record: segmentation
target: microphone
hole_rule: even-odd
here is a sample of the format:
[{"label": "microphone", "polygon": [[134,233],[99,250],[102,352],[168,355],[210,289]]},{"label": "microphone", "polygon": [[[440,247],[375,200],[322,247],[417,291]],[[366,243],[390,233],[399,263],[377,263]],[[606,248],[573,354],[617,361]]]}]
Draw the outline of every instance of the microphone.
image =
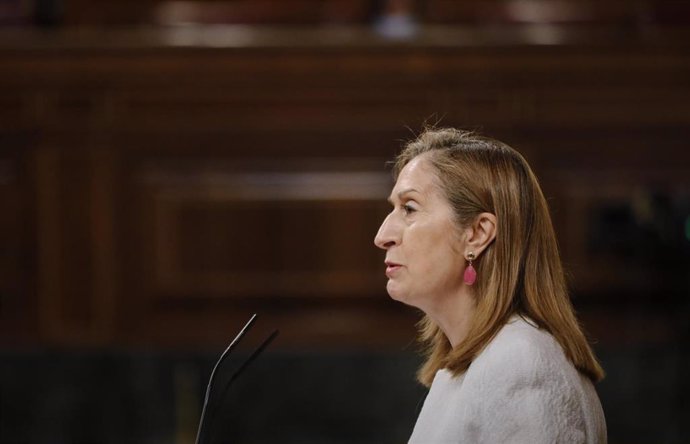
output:
[{"label": "microphone", "polygon": [[235,371],[224,386],[213,408],[208,416],[209,420],[208,427],[206,424],[207,411],[209,408],[209,402],[212,391],[216,373],[221,364],[236,346],[253,324],[258,314],[253,314],[249,320],[221,355],[212,370],[206,390],[204,402],[199,422],[195,444],[204,444],[208,443],[208,431],[211,430],[215,417],[224,397],[230,386],[239,376],[265,349],[275,338],[280,331],[274,330]]}]

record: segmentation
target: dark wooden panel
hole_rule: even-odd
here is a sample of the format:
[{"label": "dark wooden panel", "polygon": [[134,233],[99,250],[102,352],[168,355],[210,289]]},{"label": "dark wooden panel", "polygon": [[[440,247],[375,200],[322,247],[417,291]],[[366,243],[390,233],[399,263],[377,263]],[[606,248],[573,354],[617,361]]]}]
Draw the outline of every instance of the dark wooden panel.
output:
[{"label": "dark wooden panel", "polygon": [[143,248],[152,252],[154,256],[142,258],[154,272],[151,291],[161,297],[180,295],[199,297],[211,295],[230,297],[272,296],[277,297],[307,296],[320,297],[328,296],[361,297],[379,293],[382,280],[379,254],[372,247],[373,236],[386,210],[385,200],[390,184],[389,176],[382,172],[264,172],[192,171],[182,175],[160,170],[145,172],[137,193],[140,197],[143,220],[152,220],[152,225],[141,227],[152,246]]},{"label": "dark wooden panel", "polygon": [[[34,224],[32,194],[33,187],[29,179],[30,174],[30,151],[25,147],[30,140],[27,136],[1,137],[0,142],[4,147],[0,152],[0,342],[6,345],[19,345],[35,339],[38,334],[36,291],[33,279],[36,271],[36,258],[33,253],[35,242],[33,230]],[[25,149],[7,148],[14,144]]]},{"label": "dark wooden panel", "polygon": [[174,127],[176,131],[217,132],[244,130],[389,130],[406,125],[416,126],[429,117],[442,116],[466,126],[506,129],[518,125],[558,128],[617,126],[664,126],[689,124],[690,64],[684,50],[642,51],[631,55],[628,50],[604,48],[587,52],[577,49],[524,49],[517,54],[500,51],[478,52],[474,50],[440,51],[409,50],[404,53],[341,52],[329,54],[298,51],[245,53],[232,51],[221,53],[160,53],[155,57],[140,54],[98,55],[83,57],[50,56],[33,59],[8,57],[1,65],[6,89],[28,88],[35,82],[44,86],[34,94],[43,112],[31,114],[31,124],[59,132],[78,132],[87,127],[115,132],[165,132]]},{"label": "dark wooden panel", "polygon": [[633,2],[622,0],[593,1],[589,0],[552,0],[548,1],[538,0],[515,1],[497,0],[467,1],[461,2],[450,0],[428,0],[426,8],[426,19],[433,22],[472,23],[579,23],[603,23],[623,25],[627,25],[639,22],[647,18],[644,14],[659,1]]},{"label": "dark wooden panel", "polygon": [[84,25],[171,24],[208,23],[275,24],[285,25],[342,23],[366,24],[387,9],[394,12],[406,11],[423,23],[431,22],[489,24],[532,23],[574,23],[579,24],[602,23],[626,26],[638,24],[687,24],[688,6],[681,0],[639,0],[635,1],[617,0],[596,1],[592,0],[524,0],[517,1],[497,0],[428,0],[401,2],[388,2],[373,0],[289,0],[175,1],[147,0],[138,2],[75,0],[69,0],[65,2],[64,14],[58,17],[53,11],[47,18],[64,21],[68,25]]},{"label": "dark wooden panel", "polygon": [[90,288],[92,273],[89,250],[91,244],[88,194],[91,188],[83,175],[88,174],[88,154],[79,149],[63,151],[56,148],[41,148],[36,151],[37,223],[39,266],[38,284],[41,306],[40,314],[43,332],[48,339],[60,340],[82,336],[88,337],[92,311],[92,302]]},{"label": "dark wooden panel", "polygon": [[[230,318],[238,321],[254,308],[270,318],[273,324],[290,326],[296,322],[302,327],[287,334],[286,343],[318,343],[322,341],[348,342],[355,338],[352,323],[386,322],[389,331],[372,343],[386,342],[403,332],[401,319],[414,322],[402,307],[387,307],[381,251],[373,246],[373,237],[388,209],[385,200],[391,186],[391,179],[379,158],[342,159],[331,154],[330,158],[245,159],[217,155],[199,156],[182,161],[173,157],[134,156],[128,161],[127,192],[123,197],[129,210],[128,229],[123,236],[126,257],[124,289],[126,338],[133,333],[138,340],[168,341],[172,336],[177,341],[187,342],[209,337],[218,338],[216,323]],[[157,319],[179,327],[160,331]],[[331,320],[326,325],[312,320],[324,315]]]},{"label": "dark wooden panel", "polygon": [[21,91],[13,91],[9,89],[2,89],[0,95],[0,128],[8,131],[12,130],[15,131],[25,125],[25,112],[26,102]]},{"label": "dark wooden panel", "polygon": [[43,341],[50,343],[96,344],[112,337],[112,322],[115,316],[114,296],[117,286],[115,278],[118,267],[113,235],[114,216],[111,209],[114,204],[110,153],[84,137],[72,146],[52,146],[39,142],[32,158],[36,191],[36,225],[38,268],[35,276],[39,302],[38,313]]},{"label": "dark wooden panel", "polygon": [[95,2],[87,0],[68,0],[64,20],[69,25],[89,25],[93,24],[116,25],[156,23],[169,25],[195,23],[208,24],[219,23],[274,24],[361,23],[366,22],[373,7],[371,0],[285,0],[179,1],[148,0],[135,2],[119,2],[109,1]]}]

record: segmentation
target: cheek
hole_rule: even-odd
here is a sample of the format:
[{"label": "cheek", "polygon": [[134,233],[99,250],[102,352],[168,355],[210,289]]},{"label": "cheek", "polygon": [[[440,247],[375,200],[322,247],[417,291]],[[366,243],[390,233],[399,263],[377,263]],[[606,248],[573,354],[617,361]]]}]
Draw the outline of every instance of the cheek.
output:
[{"label": "cheek", "polygon": [[442,253],[432,256],[426,261],[427,263],[422,272],[426,274],[429,278],[439,282],[445,282],[452,281],[459,277],[463,272],[461,263],[457,260],[457,256],[453,254],[448,254],[448,252],[442,252]]},{"label": "cheek", "polygon": [[420,259],[418,272],[425,280],[437,282],[440,285],[446,285],[452,283],[461,279],[465,260],[461,253],[452,247],[447,238],[443,237],[434,242],[434,247],[429,249]]}]

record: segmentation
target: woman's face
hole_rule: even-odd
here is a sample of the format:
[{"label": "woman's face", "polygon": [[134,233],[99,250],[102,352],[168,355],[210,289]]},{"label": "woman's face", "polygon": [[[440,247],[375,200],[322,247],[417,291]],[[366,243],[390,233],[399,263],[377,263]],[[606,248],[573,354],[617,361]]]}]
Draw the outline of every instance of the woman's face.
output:
[{"label": "woman's face", "polygon": [[448,298],[456,294],[464,284],[462,277],[466,264],[464,235],[454,222],[452,209],[439,186],[436,174],[427,159],[422,155],[413,159],[402,169],[389,199],[394,208],[382,223],[375,239],[375,244],[386,251],[386,274],[388,278],[387,291],[393,299],[419,308],[428,313]]}]

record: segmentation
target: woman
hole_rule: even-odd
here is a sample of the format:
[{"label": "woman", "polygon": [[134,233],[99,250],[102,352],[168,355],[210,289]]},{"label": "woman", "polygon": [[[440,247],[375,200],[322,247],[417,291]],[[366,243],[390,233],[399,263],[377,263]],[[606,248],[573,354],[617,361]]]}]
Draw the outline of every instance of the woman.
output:
[{"label": "woman", "polygon": [[448,443],[606,443],[606,430],[603,412],[592,383],[603,379],[603,373],[579,326],[568,297],[555,237],[546,202],[534,175],[522,155],[501,142],[454,129],[428,130],[406,146],[395,163],[396,183],[389,200],[394,207],[376,234],[375,244],[386,251],[387,290],[391,298],[423,310],[421,338],[428,346],[428,356],[417,377],[430,389],[409,442],[417,444]]}]

